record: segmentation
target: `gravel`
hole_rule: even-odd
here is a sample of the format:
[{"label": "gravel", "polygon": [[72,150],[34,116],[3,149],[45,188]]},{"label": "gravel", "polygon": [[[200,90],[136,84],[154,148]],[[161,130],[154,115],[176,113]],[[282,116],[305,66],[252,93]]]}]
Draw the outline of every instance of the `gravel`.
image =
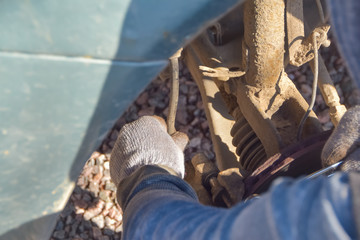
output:
[{"label": "gravel", "polygon": [[[77,184],[65,208],[60,215],[52,235],[51,239],[97,239],[106,240],[121,239],[122,223],[122,211],[116,202],[115,186],[110,179],[109,166],[110,153],[118,134],[119,130],[125,123],[133,121],[144,115],[158,115],[165,118],[167,116],[170,87],[170,83],[168,79],[164,81],[157,77],[134,102],[117,122],[99,148],[86,163],[81,174],[78,179]],[[210,138],[209,130],[199,92],[186,67],[180,66],[180,95],[176,126],[177,130],[187,133],[190,139],[189,145],[185,151],[185,159],[190,160],[195,153],[202,151],[211,159],[215,159]],[[327,49],[322,49],[321,52],[333,80],[339,92],[342,103],[349,107],[360,103],[360,93],[351,80],[344,66],[344,62],[338,54],[334,43]],[[289,67],[286,70],[290,77],[301,91],[308,103],[311,97],[311,87],[313,76],[308,65],[299,68]],[[333,127],[328,114],[328,108],[319,92],[314,110],[317,114],[325,130]]]}]

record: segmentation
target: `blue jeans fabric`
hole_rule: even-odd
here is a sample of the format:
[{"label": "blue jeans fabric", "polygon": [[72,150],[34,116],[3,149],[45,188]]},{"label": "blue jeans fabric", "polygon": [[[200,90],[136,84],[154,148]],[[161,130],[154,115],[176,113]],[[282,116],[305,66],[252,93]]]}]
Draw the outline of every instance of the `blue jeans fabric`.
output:
[{"label": "blue jeans fabric", "polygon": [[258,198],[244,203],[240,203],[229,209],[218,208],[201,205],[197,200],[194,192],[186,182],[175,176],[167,174],[155,174],[143,180],[132,189],[131,196],[126,204],[121,207],[125,208],[123,239],[253,239],[356,239],[356,229],[354,221],[351,191],[349,184],[349,175],[345,173],[336,173],[331,178],[321,177],[312,180],[283,178],[276,181],[268,192]]}]

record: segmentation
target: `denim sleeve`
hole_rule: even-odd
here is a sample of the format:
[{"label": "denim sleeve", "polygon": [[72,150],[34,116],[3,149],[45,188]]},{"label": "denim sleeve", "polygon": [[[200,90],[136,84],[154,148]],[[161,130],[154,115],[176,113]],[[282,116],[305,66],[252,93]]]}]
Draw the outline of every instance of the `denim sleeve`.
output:
[{"label": "denim sleeve", "polygon": [[295,180],[287,178],[283,178],[276,181],[268,192],[259,198],[244,203],[240,203],[229,209],[218,208],[201,205],[188,184],[179,178],[163,172],[159,174],[142,175],[141,180],[126,193],[132,196],[122,202],[124,210],[124,226],[123,239],[234,239],[355,239],[356,235],[349,182],[349,176],[345,173],[338,173],[330,178],[322,177],[311,180],[303,179]]}]

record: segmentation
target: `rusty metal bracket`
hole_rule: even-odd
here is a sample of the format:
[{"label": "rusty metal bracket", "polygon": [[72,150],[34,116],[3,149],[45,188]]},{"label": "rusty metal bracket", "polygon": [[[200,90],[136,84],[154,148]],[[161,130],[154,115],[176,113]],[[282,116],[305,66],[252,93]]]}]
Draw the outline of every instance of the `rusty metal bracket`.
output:
[{"label": "rusty metal bracket", "polygon": [[172,83],[171,84],[171,89],[169,105],[169,111],[167,121],[167,125],[168,133],[171,135],[175,133],[176,132],[175,125],[176,114],[178,102],[179,92],[179,64],[178,60],[180,57],[183,49],[181,47],[170,59],[171,79]]},{"label": "rusty metal bracket", "polygon": [[231,78],[240,77],[244,75],[245,75],[246,72],[244,71],[231,71],[227,68],[224,67],[212,68],[204,66],[200,66],[199,69],[203,71],[203,75],[206,76],[216,78],[221,81],[226,81],[230,79]]},{"label": "rusty metal bracket", "polygon": [[[330,28],[330,25],[324,23],[320,26],[315,28],[307,38],[305,38],[304,24],[303,7],[303,0],[287,0],[286,3],[286,24],[289,56],[289,60],[290,64],[298,67],[308,62],[314,58],[314,54],[313,52],[314,48],[313,39],[316,34],[316,38],[317,48],[319,49],[322,45],[326,47],[330,46],[330,40],[328,40],[327,35]],[[323,21],[323,14],[321,16]],[[318,1],[317,3],[319,8]],[[319,9],[322,12],[322,7],[321,10]]]},{"label": "rusty metal bracket", "polygon": [[330,46],[330,40],[328,40],[327,35],[328,32],[330,28],[330,25],[325,24],[325,25],[315,28],[311,34],[304,40],[294,53],[293,55],[290,55],[290,64],[291,64],[298,67],[308,62],[314,58],[314,51],[313,53],[314,48],[313,39],[316,38],[317,48],[318,49],[322,46],[326,47]]}]

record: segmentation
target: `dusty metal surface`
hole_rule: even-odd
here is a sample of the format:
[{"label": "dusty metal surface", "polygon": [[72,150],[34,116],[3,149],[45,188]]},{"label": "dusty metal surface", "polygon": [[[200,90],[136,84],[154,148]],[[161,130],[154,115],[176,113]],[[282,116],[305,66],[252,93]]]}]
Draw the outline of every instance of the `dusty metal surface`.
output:
[{"label": "dusty metal surface", "polygon": [[179,95],[179,59],[181,55],[182,49],[181,47],[170,59],[171,79],[172,83],[171,83],[169,107],[169,112],[167,120],[167,125],[168,133],[171,135],[175,133],[176,132],[175,125],[175,121]]},{"label": "dusty metal surface", "polygon": [[284,0],[255,0],[253,1],[247,1],[244,5],[244,40],[249,52],[247,62],[249,63],[248,70],[245,76],[246,81],[249,85],[261,87],[274,87],[278,81],[281,72],[284,66],[284,41],[285,37],[284,26],[285,5]]},{"label": "dusty metal surface", "polygon": [[[296,88],[292,81],[287,77],[286,73],[283,73],[275,88],[260,88],[248,85],[241,81],[236,81],[237,101],[240,107],[241,111],[260,140],[264,147],[268,157],[278,153],[284,147],[296,141],[297,128],[308,107],[308,105]],[[305,122],[304,136],[309,136],[321,132],[321,126],[315,114],[311,111],[310,118]]]},{"label": "dusty metal surface", "polygon": [[286,23],[287,37],[289,62],[295,62],[295,55],[301,45],[304,38],[305,38],[304,25],[303,4],[303,0],[288,0],[286,3]]},{"label": "dusty metal surface", "polygon": [[327,47],[330,45],[330,41],[327,38],[327,34],[330,28],[330,26],[326,24],[323,25],[318,27],[314,29],[310,35],[305,39],[304,39],[293,54],[294,54],[290,59],[290,63],[295,66],[300,66],[308,62],[314,58],[314,54],[313,52],[314,46],[313,41],[315,34],[316,36],[317,48],[318,50],[322,45]]},{"label": "dusty metal surface", "polygon": [[[328,72],[324,63],[323,59],[319,55],[319,63],[318,61],[319,67],[319,78],[318,85],[322,95],[326,103],[326,104],[329,108],[329,112],[331,120],[335,127],[336,126],[337,126],[342,116],[343,116],[347,109],[346,109],[345,105],[344,105],[340,103],[340,98]],[[314,66],[312,62],[311,61],[310,66],[314,70]]]},{"label": "dusty metal surface", "polygon": [[[316,2],[288,0],[286,10],[284,0],[250,0],[244,3],[243,9],[239,8],[237,13],[244,11],[243,20],[238,22],[239,28],[228,28],[227,30],[233,33],[231,38],[222,39],[227,34],[225,28],[226,24],[220,20],[211,30],[211,36],[205,33],[192,42],[187,49],[185,58],[188,66],[201,91],[205,93],[211,91],[224,99],[224,106],[233,118],[231,134],[233,144],[236,148],[236,155],[238,163],[232,166],[240,168],[241,176],[246,176],[267,167],[267,159],[283,151],[287,146],[296,144],[298,140],[297,134],[303,139],[307,139],[322,133],[322,127],[312,108],[316,95],[314,94],[310,106],[299,92],[295,85],[285,72],[284,68],[288,61],[295,66],[299,66],[312,60],[318,49],[321,45],[327,46],[331,43],[327,40],[328,25],[312,23],[312,32],[305,32],[303,10],[304,6],[309,7],[309,3],[316,7]],[[330,110],[331,119],[336,125],[346,109],[340,104],[338,95],[333,86],[320,57],[318,61],[319,87]],[[219,131],[228,131],[228,126],[222,126],[220,119],[211,118],[211,113],[215,109],[210,105],[206,105],[210,123],[210,128],[213,132],[215,127]],[[241,195],[241,184],[225,190],[229,195],[230,202],[234,202],[237,196]],[[231,168],[231,164],[226,164],[226,159],[217,154],[217,161],[222,171]],[[213,78],[212,86],[205,86],[209,76]],[[222,149],[230,150],[228,140],[226,145],[222,145]],[[214,145],[220,144],[217,138],[213,138]],[[305,155],[312,151],[316,151],[310,146]],[[316,81],[314,81],[313,92],[316,93]],[[204,94],[203,99],[205,103],[208,95]],[[232,191],[239,191],[230,197]],[[284,44],[287,38],[289,43]]]},{"label": "dusty metal surface", "polygon": [[[233,143],[237,148],[236,154],[240,156],[239,162],[241,170],[253,171],[267,158],[279,152],[283,147],[296,141],[296,134],[298,126],[307,109],[308,105],[289,78],[284,74],[285,32],[285,5],[283,0],[261,1],[249,1],[245,3],[244,9],[237,9],[238,12],[244,10],[244,31],[240,27],[229,30],[235,32],[231,42],[228,38],[225,44],[217,38],[217,44],[213,44],[206,34],[193,41],[188,49],[185,59],[190,70],[200,88],[205,87],[204,80],[209,76],[213,77],[213,90],[204,88],[202,92],[211,91],[217,91],[223,97],[228,111],[236,120],[237,125],[233,131]],[[321,127],[313,111],[305,125],[304,137],[321,132]],[[219,121],[213,121],[210,117],[211,124],[223,132],[229,130]],[[222,166],[226,159],[220,158],[216,160],[221,170],[234,166]],[[218,26],[215,30],[222,31],[221,35],[225,34],[223,28]],[[229,141],[226,141],[224,147],[229,149]],[[207,111],[212,112],[212,105]],[[203,77],[199,69],[204,71]],[[217,140],[213,138],[215,147]],[[244,41],[241,39],[244,32]],[[244,132],[247,127],[248,131]]]},{"label": "dusty metal surface", "polygon": [[212,78],[208,77],[204,77],[198,66],[206,65],[210,62],[217,63],[210,58],[217,56],[208,54],[212,52],[209,44],[204,37],[196,40],[188,47],[184,51],[184,55],[185,61],[194,79],[199,87],[206,114],[209,125],[217,163],[220,170],[226,169],[232,167],[238,167],[238,161],[235,152],[235,148],[232,144],[232,137],[230,134],[230,130],[235,122],[232,116],[228,112],[228,107],[222,97],[218,86]]}]

